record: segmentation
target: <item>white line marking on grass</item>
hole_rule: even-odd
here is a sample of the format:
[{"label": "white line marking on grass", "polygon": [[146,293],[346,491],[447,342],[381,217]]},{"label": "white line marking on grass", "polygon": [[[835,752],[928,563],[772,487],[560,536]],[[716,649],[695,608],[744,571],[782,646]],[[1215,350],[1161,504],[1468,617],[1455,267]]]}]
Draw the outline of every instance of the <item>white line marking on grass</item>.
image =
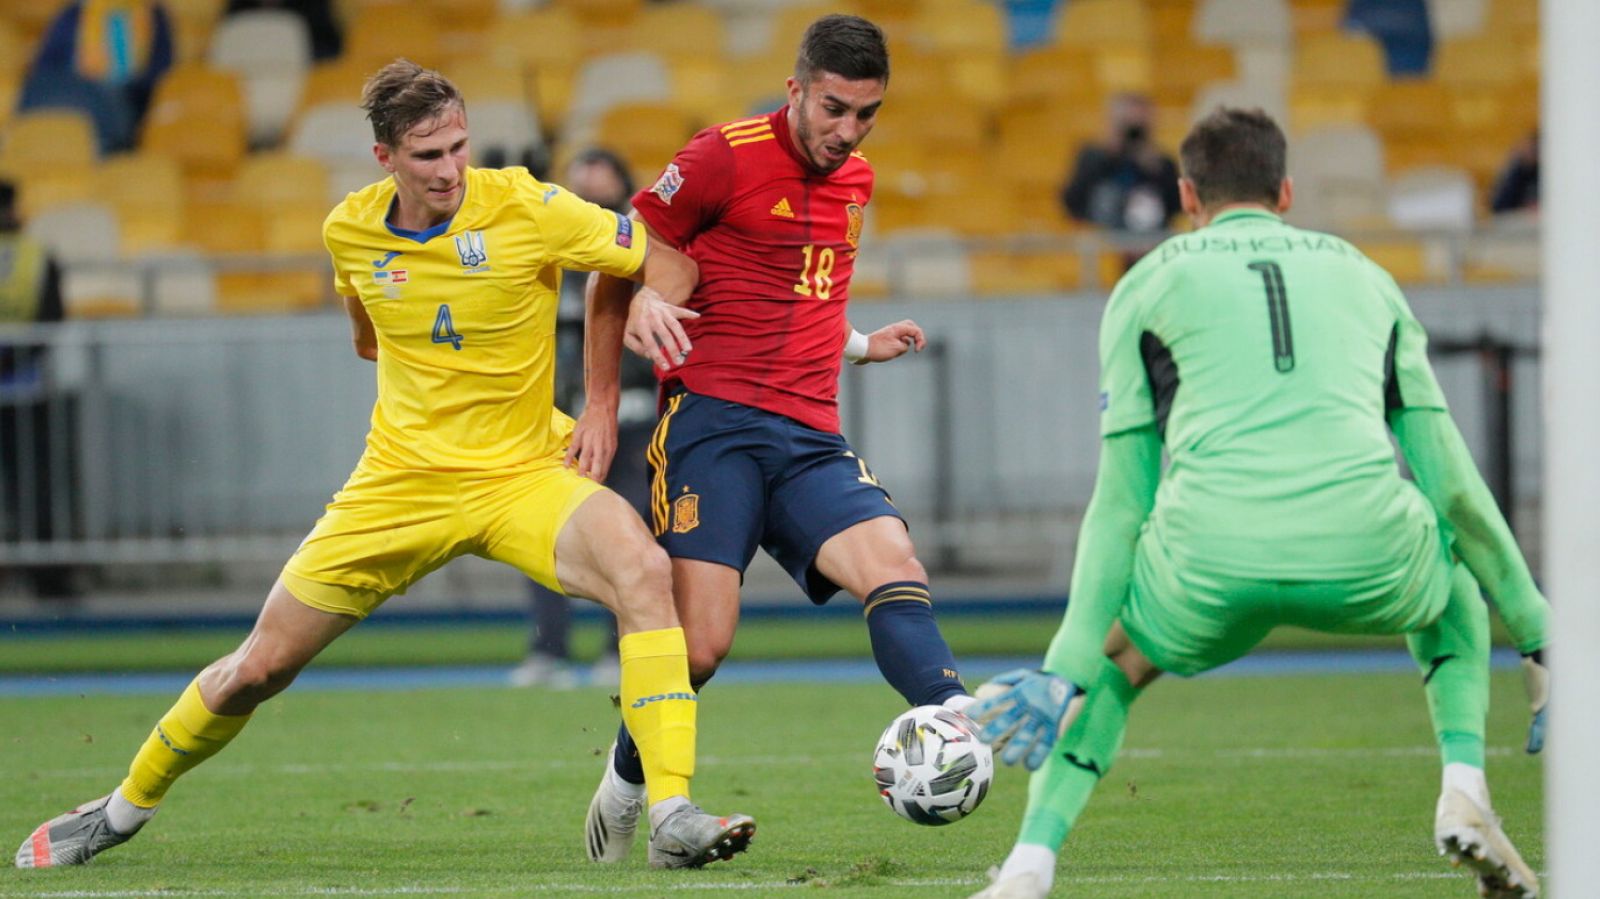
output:
[{"label": "white line marking on grass", "polygon": [[[604,885],[582,883],[540,882],[501,887],[477,887],[408,885],[391,887],[317,887],[234,890],[213,889],[105,890],[48,891],[26,894],[41,899],[118,899],[149,896],[219,897],[378,896],[455,895],[526,895],[531,887],[544,891],[596,894],[634,894],[703,891],[747,892],[753,890],[813,889],[831,880],[822,876],[804,881],[788,881]],[[1376,882],[1461,879],[1467,876],[1463,872],[1427,871],[1368,873],[1328,871],[1303,874],[1237,874],[1057,876],[1057,884],[1091,885],[1363,882]],[[986,879],[977,876],[962,878],[875,879],[850,885],[900,888],[966,886],[984,883]]]},{"label": "white line marking on grass", "polygon": [[[263,765],[225,762],[208,764],[205,769],[231,775],[267,774],[297,776],[373,772],[410,774],[521,771],[535,773],[554,769],[577,768],[601,765],[595,758],[593,759],[462,760],[417,762],[377,761],[354,763],[284,763]],[[1438,747],[1429,745],[1378,748],[1244,747],[1198,750],[1186,748],[1129,747],[1122,750],[1118,761],[1195,758],[1244,759],[1268,761],[1294,761],[1310,759],[1405,759],[1438,756]],[[703,766],[794,766],[845,763],[861,760],[860,752],[807,755],[701,756],[697,762]],[[107,766],[59,769],[45,769],[29,772],[31,777],[76,779],[121,776],[127,768]],[[1487,746],[1486,754],[1497,758],[1521,755],[1521,748]]]}]

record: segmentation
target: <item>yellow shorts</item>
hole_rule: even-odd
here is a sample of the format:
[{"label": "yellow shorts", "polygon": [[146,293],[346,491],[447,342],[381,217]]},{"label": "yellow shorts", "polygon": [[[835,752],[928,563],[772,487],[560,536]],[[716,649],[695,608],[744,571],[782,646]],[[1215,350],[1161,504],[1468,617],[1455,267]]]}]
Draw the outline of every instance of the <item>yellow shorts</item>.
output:
[{"label": "yellow shorts", "polygon": [[398,471],[360,465],[283,569],[280,579],[292,594],[307,605],[328,612],[364,618],[392,595],[404,593],[412,584],[457,556],[470,553],[510,564],[543,585],[564,593],[555,574],[555,544],[561,529],[582,502],[605,487],[566,468],[558,455],[531,470],[502,475]]}]

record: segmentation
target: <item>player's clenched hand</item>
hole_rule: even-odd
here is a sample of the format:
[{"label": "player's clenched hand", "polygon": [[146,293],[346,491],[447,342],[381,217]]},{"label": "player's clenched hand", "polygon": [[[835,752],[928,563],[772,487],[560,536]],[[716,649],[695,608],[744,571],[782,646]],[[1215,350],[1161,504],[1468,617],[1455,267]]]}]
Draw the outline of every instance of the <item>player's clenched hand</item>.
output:
[{"label": "player's clenched hand", "polygon": [[911,320],[904,320],[886,326],[870,333],[868,347],[864,360],[870,362],[882,362],[894,359],[913,349],[919,352],[926,347],[926,337],[921,327]]},{"label": "player's clenched hand", "polygon": [[686,308],[672,305],[664,300],[658,292],[646,286],[637,291],[630,305],[624,340],[625,346],[633,352],[647,359],[660,369],[668,369],[682,363],[691,349],[691,343],[679,320],[698,318],[699,314]]},{"label": "player's clenched hand", "polygon": [[578,474],[597,482],[604,482],[616,453],[618,428],[615,409],[605,410],[597,404],[587,406],[576,422],[565,460],[567,466],[575,469]]},{"label": "player's clenched hand", "polygon": [[978,735],[980,740],[1001,751],[1000,760],[1010,766],[1022,761],[1028,770],[1036,770],[1046,759],[1051,749],[1082,705],[1083,695],[1079,688],[1055,675],[1028,669],[1016,669],[999,676],[981,686],[977,692],[978,701],[965,709],[965,713],[983,725]]}]

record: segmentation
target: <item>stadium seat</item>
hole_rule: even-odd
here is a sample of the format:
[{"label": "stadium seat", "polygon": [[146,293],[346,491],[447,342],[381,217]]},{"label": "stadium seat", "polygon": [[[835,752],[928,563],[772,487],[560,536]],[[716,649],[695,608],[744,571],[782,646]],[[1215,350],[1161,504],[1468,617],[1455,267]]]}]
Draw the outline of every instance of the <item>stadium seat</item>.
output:
[{"label": "stadium seat", "polygon": [[201,316],[215,314],[217,303],[217,280],[213,265],[200,252],[190,249],[168,249],[142,254],[140,258],[151,274],[151,311],[157,315],[170,316]]},{"label": "stadium seat", "polygon": [[1058,250],[987,249],[973,253],[970,260],[973,287],[979,296],[998,296],[1069,292],[1086,288],[1083,277],[1083,259],[1079,253]]},{"label": "stadium seat", "polygon": [[[703,123],[723,122],[745,117],[750,111],[748,105],[740,100],[740,94],[732,89],[731,69],[724,57],[709,55],[677,55],[668,58],[670,75],[674,88],[673,104],[694,115],[697,121]],[[775,82],[782,88],[782,78]]]},{"label": "stadium seat", "polygon": [[[25,46],[34,44],[42,36],[51,20],[65,1],[45,2],[38,0],[0,0],[0,19],[9,23],[14,27]],[[28,58],[26,53],[23,58],[24,64]]]},{"label": "stadium seat", "polygon": [[1438,283],[1444,279],[1448,264],[1447,247],[1429,244],[1419,240],[1406,238],[1363,239],[1355,242],[1358,248],[1370,259],[1381,267],[1402,284],[1417,284]]},{"label": "stadium seat", "polygon": [[226,0],[162,0],[171,20],[174,37],[174,58],[177,63],[196,63],[205,60],[214,30],[224,10]]},{"label": "stadium seat", "polygon": [[18,187],[18,207],[23,218],[26,219],[52,209],[95,200],[95,168],[91,166],[65,164],[12,173],[11,177]]},{"label": "stadium seat", "polygon": [[1374,94],[1368,121],[1388,141],[1414,140],[1420,138],[1437,138],[1448,133],[1453,124],[1449,94],[1441,84],[1432,80],[1407,79],[1384,84]]},{"label": "stadium seat", "polygon": [[[688,113],[672,104],[626,103],[611,108],[604,113],[597,125],[591,144],[612,150],[628,163],[638,184],[655,179],[676,152],[696,133],[696,122]],[[563,146],[563,162],[588,145],[568,144]],[[556,171],[565,170],[563,164]]]},{"label": "stadium seat", "polygon": [[1295,206],[1289,212],[1290,221],[1314,227],[1351,228],[1383,226],[1388,219],[1384,194],[1384,150],[1379,138],[1371,129],[1356,124],[1314,130],[1292,139],[1289,152],[1290,174],[1295,180]]},{"label": "stadium seat", "polygon": [[1194,18],[1194,33],[1201,43],[1222,44],[1238,47],[1251,45],[1279,47],[1288,45],[1292,34],[1291,13],[1285,0],[1202,0]]},{"label": "stadium seat", "polygon": [[1291,25],[1296,36],[1333,33],[1341,30],[1350,5],[1350,0],[1290,0]]},{"label": "stadium seat", "polygon": [[1064,46],[1079,46],[1098,50],[1107,47],[1148,46],[1153,42],[1154,32],[1147,7],[1142,0],[1072,0],[1061,12],[1057,21],[1056,40]]},{"label": "stadium seat", "polygon": [[1003,54],[1007,47],[1006,20],[999,5],[981,0],[929,0],[920,5],[911,24],[913,41],[941,54],[953,54],[958,58],[970,54]]},{"label": "stadium seat", "polygon": [[1523,77],[1516,44],[1503,38],[1484,37],[1447,40],[1438,47],[1434,69],[1438,81],[1452,88],[1504,88],[1512,86]]},{"label": "stadium seat", "polygon": [[1444,167],[1424,167],[1403,172],[1390,178],[1388,184],[1388,211],[1390,220],[1397,226],[1408,229],[1469,231],[1476,220],[1476,189],[1471,175],[1463,169]]},{"label": "stadium seat", "polygon": [[1053,101],[1068,98],[1081,105],[1100,107],[1105,92],[1099,81],[1099,75],[1093,55],[1080,48],[1046,47],[1013,57],[1010,78],[1013,89],[1006,103],[1014,105],[1038,101]]},{"label": "stadium seat", "polygon": [[1381,46],[1371,37],[1336,34],[1308,35],[1296,49],[1292,75],[1294,86],[1375,90],[1388,81]]},{"label": "stadium seat", "polygon": [[373,131],[364,113],[359,107],[343,103],[327,103],[306,110],[298,119],[287,148],[294,154],[317,158],[330,165],[345,162],[362,162],[370,164],[374,172],[379,171],[372,155]]},{"label": "stadium seat", "polygon": [[364,6],[356,11],[353,20],[346,29],[344,58],[369,72],[377,69],[398,57],[405,57],[424,66],[439,67],[443,56],[439,29],[432,11],[423,5],[407,3],[392,3],[381,6]]},{"label": "stadium seat", "polygon": [[600,56],[588,61],[579,69],[566,119],[562,127],[564,141],[586,142],[606,110],[623,102],[669,102],[673,95],[670,73],[661,57],[650,53],[619,53]]},{"label": "stadium seat", "polygon": [[522,103],[530,103],[522,70],[516,63],[503,61],[493,56],[486,56],[480,52],[450,60],[441,70],[462,93],[467,100],[470,111],[475,112],[477,104],[487,101],[514,101]]},{"label": "stadium seat", "polygon": [[179,246],[183,238],[184,183],[181,169],[175,161],[164,155],[149,153],[130,153],[108,158],[99,169],[95,181],[97,196],[116,211],[121,227],[122,251],[127,255],[138,255]]},{"label": "stadium seat", "polygon": [[653,4],[645,6],[631,21],[627,46],[634,50],[654,53],[668,60],[682,56],[721,58],[727,46],[723,18],[711,8],[691,3]]},{"label": "stadium seat", "polygon": [[32,53],[29,38],[7,19],[0,17],[0,75],[19,75],[25,71]]},{"label": "stadium seat", "polygon": [[[372,73],[345,58],[334,61],[313,65],[307,73],[301,88],[296,119],[308,109],[332,103],[341,103],[352,107],[359,106],[363,84]],[[290,132],[295,129],[291,123]]]},{"label": "stadium seat", "polygon": [[250,138],[254,145],[269,145],[280,140],[295,109],[311,62],[311,38],[304,18],[286,10],[261,9],[235,13],[223,20],[213,34],[209,56],[211,67],[232,72],[242,79],[247,105]]},{"label": "stadium seat", "polygon": [[1234,52],[1226,46],[1182,45],[1160,49],[1159,64],[1154,67],[1150,95],[1155,104],[1189,106],[1201,89],[1210,84],[1231,81],[1237,74]]},{"label": "stadium seat", "polygon": [[887,258],[893,275],[889,286],[896,295],[917,299],[968,296],[972,293],[972,274],[964,242],[951,231],[935,228],[905,230],[882,238],[874,250]]},{"label": "stadium seat", "polygon": [[115,213],[109,206],[97,203],[80,203],[53,209],[35,216],[26,225],[27,233],[39,240],[63,266],[62,292],[63,304],[68,317],[94,317],[138,314],[140,308],[140,278],[138,272],[120,260],[120,229]]},{"label": "stadium seat", "polygon": [[0,141],[3,141],[3,135],[11,120],[20,92],[23,81],[19,73],[0,71]]},{"label": "stadium seat", "polygon": [[1261,108],[1282,124],[1288,121],[1281,87],[1251,82],[1222,82],[1210,84],[1200,90],[1191,106],[1191,120],[1197,121],[1220,106],[1251,108]]},{"label": "stadium seat", "polygon": [[143,129],[140,149],[165,153],[177,161],[188,172],[229,178],[246,151],[246,129],[243,99],[237,78],[231,73],[210,69],[201,64],[189,64],[172,68],[157,86]]},{"label": "stadium seat", "polygon": [[469,134],[474,164],[527,165],[536,168],[543,162],[547,153],[539,122],[531,106],[519,100],[491,99],[476,101],[469,98]]},{"label": "stadium seat", "polygon": [[93,123],[87,115],[79,111],[62,108],[49,108],[22,112],[14,116],[4,134],[0,136],[0,171],[16,177],[32,169],[63,165],[83,167],[93,166],[99,153]]}]

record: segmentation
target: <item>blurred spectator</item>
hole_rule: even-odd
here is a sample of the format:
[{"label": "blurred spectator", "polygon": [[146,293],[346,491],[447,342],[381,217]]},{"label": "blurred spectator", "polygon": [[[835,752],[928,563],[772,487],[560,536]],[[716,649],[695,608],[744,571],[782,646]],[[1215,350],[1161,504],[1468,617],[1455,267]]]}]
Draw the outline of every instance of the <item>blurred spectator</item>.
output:
[{"label": "blurred spectator", "polygon": [[1527,210],[1536,211],[1539,204],[1539,165],[1540,143],[1539,132],[1536,130],[1515,147],[1507,164],[1498,177],[1493,189],[1490,205],[1491,211],[1497,214]]},{"label": "blurred spectator", "polygon": [[1433,35],[1426,0],[1350,0],[1344,23],[1345,28],[1367,32],[1384,48],[1387,72],[1393,77],[1423,77],[1429,72],[1433,47]]},{"label": "blurred spectator", "polygon": [[[606,484],[631,503],[642,516],[648,516],[649,474],[644,458],[656,420],[656,380],[649,362],[631,353],[622,354],[618,447]],[[532,627],[527,658],[510,675],[512,685],[563,688],[576,685],[581,680],[571,661],[569,642],[570,600],[530,580]],[[574,414],[582,402],[583,341],[585,276],[569,273],[564,277],[558,316],[557,361],[555,393],[557,407]],[[634,189],[626,163],[613,152],[597,148],[583,151],[566,168],[565,186],[578,196],[621,214],[627,214]],[[613,618],[603,651],[590,670],[590,680],[597,684],[616,684],[619,675],[616,626]]]},{"label": "blurred spectator", "polygon": [[[0,539],[50,540],[54,534],[53,465],[65,456],[51,431],[50,394],[45,390],[44,366],[47,346],[24,337],[0,337],[0,509],[7,512],[0,520]],[[63,316],[59,268],[41,244],[23,233],[16,213],[14,185],[0,180],[0,326],[60,321]],[[63,566],[36,566],[28,571],[35,593],[42,598],[69,598],[75,595],[70,568]],[[34,512],[25,527],[23,516],[30,507]]]},{"label": "blurred spectator", "polygon": [[1132,232],[1157,232],[1165,229],[1170,219],[1180,211],[1177,167],[1173,159],[1158,148],[1151,139],[1153,108],[1148,98],[1137,94],[1121,94],[1112,99],[1109,109],[1109,136],[1105,142],[1085,145],[1078,154],[1073,173],[1061,193],[1062,204],[1073,218],[1113,230]]},{"label": "blurred spectator", "polygon": [[18,109],[67,106],[85,110],[95,122],[102,153],[131,148],[157,82],[173,63],[172,29],[165,9],[156,0],[75,0],[62,8],[52,19],[28,71]]},{"label": "blurred spectator", "polygon": [[229,0],[226,10],[227,14],[251,10],[285,10],[301,17],[306,22],[310,34],[313,59],[320,61],[336,58],[342,51],[342,34],[333,14],[332,3],[328,0]]}]

